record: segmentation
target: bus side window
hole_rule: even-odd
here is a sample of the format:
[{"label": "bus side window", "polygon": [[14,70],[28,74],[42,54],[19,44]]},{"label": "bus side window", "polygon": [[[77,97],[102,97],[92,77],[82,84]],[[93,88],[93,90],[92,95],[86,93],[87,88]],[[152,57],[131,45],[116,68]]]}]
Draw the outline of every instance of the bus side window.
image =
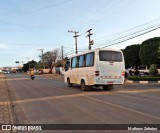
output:
[{"label": "bus side window", "polygon": [[86,66],[86,61],[83,61],[83,66]]},{"label": "bus side window", "polygon": [[71,67],[73,68],[76,68],[77,62],[77,57],[73,57],[75,58],[72,58],[71,65],[72,63]]},{"label": "bus side window", "polygon": [[89,66],[90,64],[90,54],[86,54],[86,66]]},{"label": "bus side window", "polygon": [[84,57],[83,60],[83,67],[87,66],[86,65],[86,55],[82,56]]},{"label": "bus side window", "polygon": [[84,55],[81,55],[79,58],[79,67],[83,67],[84,65]]},{"label": "bus side window", "polygon": [[86,66],[93,66],[94,64],[94,53],[93,52],[86,55]]},{"label": "bus side window", "polygon": [[79,66],[79,64],[80,60],[79,62],[80,57],[77,57],[76,67],[78,68]]},{"label": "bus side window", "polygon": [[94,66],[94,52],[90,53],[91,55],[90,66]]}]

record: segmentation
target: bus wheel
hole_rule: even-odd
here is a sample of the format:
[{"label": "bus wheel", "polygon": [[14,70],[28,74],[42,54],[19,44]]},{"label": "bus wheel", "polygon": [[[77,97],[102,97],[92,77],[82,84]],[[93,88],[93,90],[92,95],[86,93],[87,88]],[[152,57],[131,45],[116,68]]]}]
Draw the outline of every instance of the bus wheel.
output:
[{"label": "bus wheel", "polygon": [[84,80],[81,80],[81,89],[84,91],[86,91],[86,85]]},{"label": "bus wheel", "polygon": [[113,85],[104,85],[103,88],[103,90],[109,90],[113,89]]},{"label": "bus wheel", "polygon": [[70,79],[68,77],[67,79],[67,83],[69,87],[72,87],[72,83],[70,83]]},{"label": "bus wheel", "polygon": [[82,80],[81,83],[81,89],[84,91],[92,90],[92,86],[88,86],[86,85],[84,80]]}]

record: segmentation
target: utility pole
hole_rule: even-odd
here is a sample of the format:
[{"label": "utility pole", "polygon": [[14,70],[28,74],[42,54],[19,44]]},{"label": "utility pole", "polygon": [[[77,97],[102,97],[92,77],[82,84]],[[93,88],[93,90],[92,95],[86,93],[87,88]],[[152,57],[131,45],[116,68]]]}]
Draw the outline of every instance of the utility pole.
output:
[{"label": "utility pole", "polygon": [[73,31],[71,30],[70,32],[69,30],[67,31],[75,34],[75,36],[73,36],[75,39],[76,50],[76,54],[78,54],[77,43],[77,37],[81,36],[80,35],[76,35],[80,32],[78,31],[79,32]]},{"label": "utility pole", "polygon": [[62,56],[62,61],[63,59],[63,46],[61,46]]},{"label": "utility pole", "polygon": [[88,35],[85,37],[89,37],[89,50],[91,50],[91,45],[93,45],[93,40],[91,41],[90,37],[92,37],[90,36],[94,34],[92,33],[91,32],[92,29],[88,29],[90,30],[86,31],[86,34],[88,31]]},{"label": "utility pole", "polygon": [[43,53],[44,49],[37,49],[37,51],[41,51],[42,57],[42,63],[44,70],[45,68],[45,66],[43,60]]}]

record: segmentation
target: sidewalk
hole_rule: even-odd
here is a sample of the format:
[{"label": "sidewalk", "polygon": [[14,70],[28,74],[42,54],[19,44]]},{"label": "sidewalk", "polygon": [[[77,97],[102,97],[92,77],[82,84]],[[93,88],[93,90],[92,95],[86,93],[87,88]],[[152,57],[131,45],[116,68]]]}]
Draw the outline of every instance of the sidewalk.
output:
[{"label": "sidewalk", "polygon": [[13,122],[12,119],[13,119],[12,117],[11,108],[9,100],[8,90],[5,79],[6,78],[4,74],[0,74],[0,124],[9,124]]}]

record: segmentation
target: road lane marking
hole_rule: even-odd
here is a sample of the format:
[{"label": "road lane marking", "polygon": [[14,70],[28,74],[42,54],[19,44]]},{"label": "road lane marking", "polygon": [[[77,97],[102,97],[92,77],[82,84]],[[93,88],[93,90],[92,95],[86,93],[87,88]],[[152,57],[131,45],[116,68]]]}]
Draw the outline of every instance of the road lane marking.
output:
[{"label": "road lane marking", "polygon": [[0,106],[8,105],[8,101],[6,102],[0,102]]},{"label": "road lane marking", "polygon": [[[80,97],[81,95],[76,93],[72,94],[74,93],[70,94],[68,94],[61,96],[53,96],[49,97],[35,98],[29,99],[15,100],[12,102],[17,103],[24,103],[31,102],[42,101],[49,100],[60,99],[67,98]],[[89,93],[85,95],[92,95],[96,96],[97,94],[93,93]],[[4,104],[2,103],[6,104],[8,104],[6,103],[10,101],[5,101],[7,102],[0,102],[0,104]],[[103,94],[98,94],[98,95],[102,95]],[[68,91],[71,92],[73,91]]]},{"label": "road lane marking", "polygon": [[[5,79],[8,81],[21,80],[31,80],[29,76],[28,78],[16,78],[10,79],[12,78],[9,79]],[[37,78],[36,76],[36,79],[45,79],[43,78]]]},{"label": "road lane marking", "polygon": [[[94,95],[96,94],[91,93],[93,94],[87,94],[83,93],[85,94],[73,94],[62,96],[47,97],[41,98],[31,99],[17,100],[13,101],[14,104],[19,103],[33,102],[40,101],[50,100],[59,99],[67,98],[80,97],[84,97],[89,99],[92,100],[103,103],[104,104],[110,105],[115,107],[130,111],[136,113],[147,116],[148,117],[150,117],[154,119],[160,120],[160,118],[156,116],[149,114],[139,111],[138,111],[134,109],[128,108],[120,105],[105,101],[95,98],[89,96]],[[6,106],[7,102],[3,102],[3,106],[5,104]]]},{"label": "road lane marking", "polygon": [[[18,103],[22,103],[33,102],[40,101],[51,100],[58,99],[69,98],[76,97],[79,95],[71,94],[69,95],[60,96],[46,97],[40,98],[26,99],[20,100],[16,100],[12,101],[15,103],[13,104]],[[6,104],[8,102],[10,101],[8,101],[6,102],[2,102]]]},{"label": "road lane marking", "polygon": [[[73,94],[68,94],[61,96],[53,96],[49,97],[35,98],[29,99],[15,100],[12,102],[17,103],[26,103],[30,102],[43,101],[48,100],[61,99],[68,98],[79,97],[82,95],[75,93],[71,93]],[[86,94],[84,91],[85,95],[95,95],[94,96],[98,95],[102,95],[102,93],[98,94],[92,93],[88,93]],[[6,101],[4,102],[0,102],[0,104],[8,104],[6,103],[11,101]],[[66,91],[69,92],[73,92],[71,91]]]},{"label": "road lane marking", "polygon": [[160,120],[160,117],[155,116],[150,114],[145,113],[137,110],[125,107],[120,105],[105,101],[95,98],[87,96],[88,95],[78,94],[81,95],[89,99],[99,102],[110,105],[116,107],[126,110],[136,113],[150,117],[154,119]]},{"label": "road lane marking", "polygon": [[105,101],[95,98],[87,96],[88,95],[78,94],[81,95],[89,99],[99,102],[106,104],[108,104],[119,108],[127,110],[133,112],[143,115],[145,115],[152,118],[160,120],[160,118],[156,116],[152,115],[139,111],[138,111],[134,109],[129,108],[116,104],[106,101]]}]

